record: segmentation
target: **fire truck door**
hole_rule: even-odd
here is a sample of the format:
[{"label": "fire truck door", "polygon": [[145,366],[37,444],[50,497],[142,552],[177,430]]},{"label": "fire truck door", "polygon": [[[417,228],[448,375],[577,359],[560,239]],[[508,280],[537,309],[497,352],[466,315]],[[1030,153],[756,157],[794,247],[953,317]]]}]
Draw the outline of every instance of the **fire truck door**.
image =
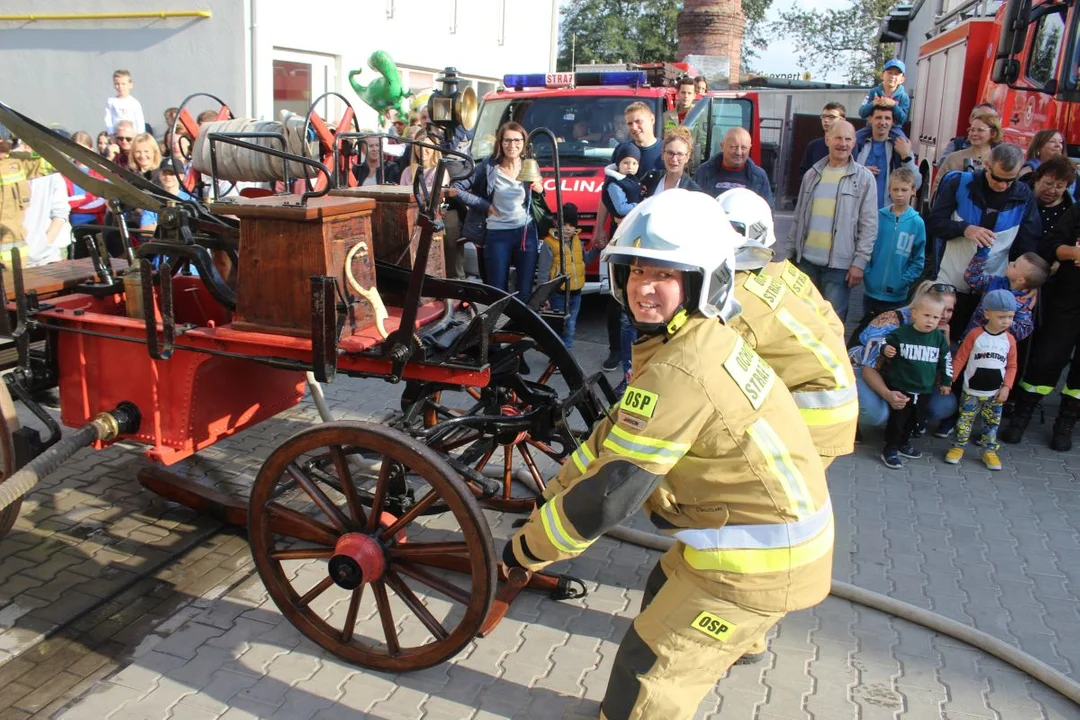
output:
[{"label": "fire truck door", "polygon": [[745,96],[704,97],[690,111],[684,121],[691,131],[695,143],[694,166],[721,152],[722,141],[727,131],[734,127],[742,127],[750,133],[752,144],[752,155],[756,162],[760,162],[759,134],[754,124],[753,101]]}]

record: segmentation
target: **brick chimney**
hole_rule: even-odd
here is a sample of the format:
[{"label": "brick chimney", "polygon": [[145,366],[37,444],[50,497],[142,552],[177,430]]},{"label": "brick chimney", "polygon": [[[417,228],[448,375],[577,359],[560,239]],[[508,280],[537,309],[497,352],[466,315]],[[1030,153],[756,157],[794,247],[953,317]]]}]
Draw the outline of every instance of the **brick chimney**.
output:
[{"label": "brick chimney", "polygon": [[691,55],[701,56],[724,57],[730,61],[730,81],[736,85],[740,79],[741,49],[746,19],[741,8],[741,0],[684,0],[684,9],[679,13],[677,26],[679,38],[678,59],[682,60]]}]

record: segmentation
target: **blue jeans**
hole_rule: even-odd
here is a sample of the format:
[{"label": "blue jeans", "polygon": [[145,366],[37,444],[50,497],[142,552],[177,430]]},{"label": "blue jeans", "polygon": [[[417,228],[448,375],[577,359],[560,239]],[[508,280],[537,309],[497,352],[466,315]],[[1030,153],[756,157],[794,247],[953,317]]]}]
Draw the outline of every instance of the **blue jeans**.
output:
[{"label": "blue jeans", "polygon": [[538,243],[535,225],[531,222],[522,228],[508,229],[488,229],[483,250],[483,258],[487,284],[506,291],[508,287],[509,270],[512,262],[517,271],[517,295],[523,302],[527,303],[532,293],[538,254]]},{"label": "blue jeans", "polygon": [[796,263],[798,268],[807,274],[826,300],[830,303],[842,322],[846,322],[850,293],[846,278],[847,270],[834,268],[830,268],[802,260]]},{"label": "blue jeans", "polygon": [[629,311],[624,308],[620,318],[620,354],[624,373],[629,373],[632,365],[632,346],[638,337],[637,329],[632,326],[628,313]]},{"label": "blue jeans", "polygon": [[[863,427],[885,427],[889,414],[889,406],[885,399],[881,397],[863,380],[861,367],[855,367],[859,408],[859,425]],[[936,389],[931,396],[927,418],[927,422],[940,421],[950,417],[957,411],[957,400],[955,395],[943,395]]]},{"label": "blue jeans", "polygon": [[561,313],[566,313],[563,323],[561,338],[568,349],[573,347],[573,342],[576,329],[576,325],[581,303],[581,291],[572,291],[569,295],[569,309],[566,309],[566,299],[564,291],[556,291],[551,297],[551,307],[554,312]]}]

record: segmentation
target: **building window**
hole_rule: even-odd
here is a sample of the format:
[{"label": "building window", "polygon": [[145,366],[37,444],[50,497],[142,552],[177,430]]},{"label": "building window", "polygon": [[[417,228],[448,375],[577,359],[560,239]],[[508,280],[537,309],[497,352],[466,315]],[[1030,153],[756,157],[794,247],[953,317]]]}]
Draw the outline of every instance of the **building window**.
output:
[{"label": "building window", "polygon": [[281,118],[281,111],[286,110],[305,116],[312,101],[312,68],[311,64],[282,60],[273,60],[273,87],[274,107],[273,118]]}]

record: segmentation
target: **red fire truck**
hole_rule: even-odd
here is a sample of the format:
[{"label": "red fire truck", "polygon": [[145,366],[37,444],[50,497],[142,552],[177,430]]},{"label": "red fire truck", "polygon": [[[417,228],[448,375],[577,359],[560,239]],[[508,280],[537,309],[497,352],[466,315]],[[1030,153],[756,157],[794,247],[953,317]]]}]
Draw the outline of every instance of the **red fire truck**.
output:
[{"label": "red fire truck", "polygon": [[[484,96],[479,112],[471,148],[472,155],[479,161],[491,154],[496,132],[501,123],[514,120],[530,131],[539,127],[551,129],[558,139],[563,203],[571,202],[578,206],[583,239],[591,238],[604,177],[604,167],[610,163],[616,145],[627,138],[624,117],[624,109],[633,102],[643,102],[651,108],[656,118],[656,136],[661,137],[661,118],[664,112],[674,108],[676,88],[662,84],[661,75],[640,70],[506,75],[503,80],[504,88]],[[749,130],[753,139],[752,158],[760,164],[758,135],[759,119],[756,93],[715,92],[701,99],[683,121],[693,129],[700,123],[706,123],[708,157],[718,152],[723,133],[737,124]],[[554,208],[555,181],[550,139],[538,135],[533,142],[533,151],[541,167],[550,204]],[[603,290],[599,269],[595,265],[589,268],[585,293]]]},{"label": "red fire truck", "polygon": [[975,15],[939,32],[920,47],[918,73],[911,131],[928,189],[936,158],[953,137],[966,134],[970,110],[980,101],[992,102],[1001,116],[1005,140],[1026,147],[1037,130],[1056,127],[1064,133],[1069,156],[1080,159],[1080,9],[1076,0],[1007,0],[993,16],[978,17],[979,3],[965,3]]}]

